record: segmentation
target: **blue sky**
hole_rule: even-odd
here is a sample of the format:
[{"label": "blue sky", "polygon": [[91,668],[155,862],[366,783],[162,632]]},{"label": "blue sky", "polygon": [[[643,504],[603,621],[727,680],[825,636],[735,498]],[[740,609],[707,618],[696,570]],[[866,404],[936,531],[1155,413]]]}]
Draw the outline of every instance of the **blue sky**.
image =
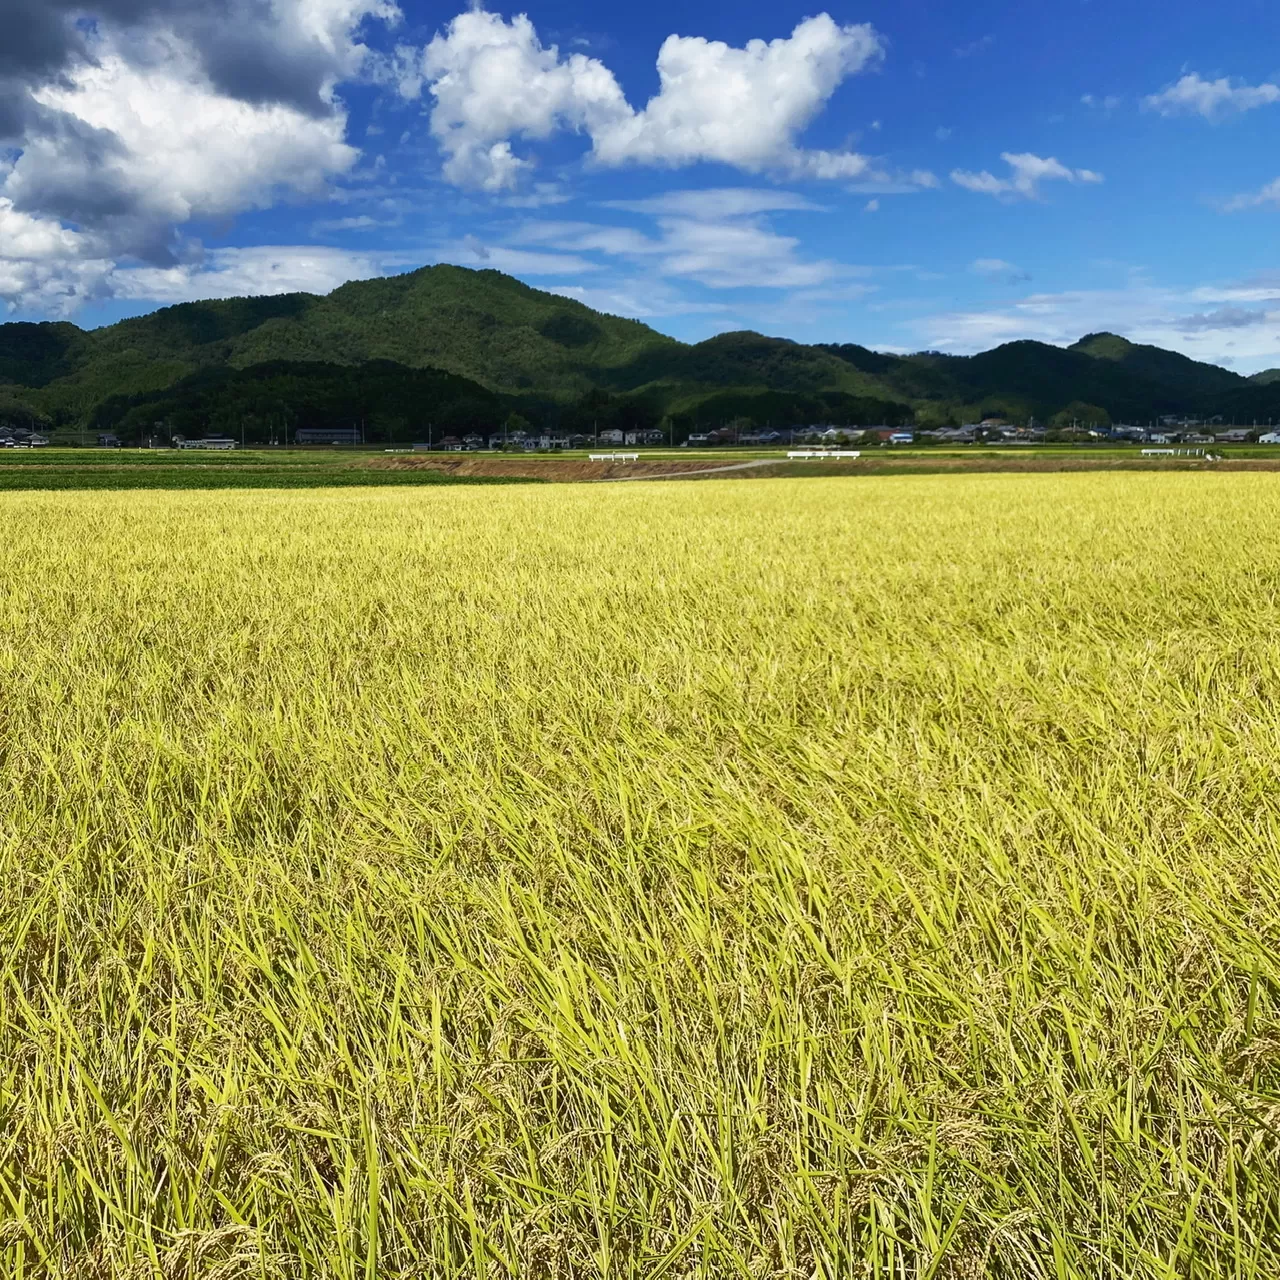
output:
[{"label": "blue sky", "polygon": [[951,4],[922,0],[818,8],[793,4],[603,6],[553,0],[525,9],[461,9],[387,0],[102,0],[0,0],[0,27],[19,39],[0,59],[0,299],[12,318],[69,318],[89,326],[183,299],[299,289],[324,292],[346,280],[442,262],[492,267],[692,341],[738,327],[809,341],[853,341],[884,349],[971,352],[1024,336],[1063,344],[1104,327],[1248,372],[1280,363],[1280,154],[1280,8],[1255,0],[1153,5],[1136,0]]}]

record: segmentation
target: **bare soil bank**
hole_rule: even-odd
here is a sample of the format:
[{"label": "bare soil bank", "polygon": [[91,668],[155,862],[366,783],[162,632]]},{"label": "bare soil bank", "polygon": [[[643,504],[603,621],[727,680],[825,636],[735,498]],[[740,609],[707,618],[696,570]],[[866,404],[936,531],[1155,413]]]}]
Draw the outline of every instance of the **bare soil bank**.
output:
[{"label": "bare soil bank", "polygon": [[722,465],[716,460],[651,459],[627,463],[597,462],[581,459],[558,459],[554,457],[522,457],[518,455],[462,455],[437,456],[394,456],[374,459],[362,465],[381,470],[436,470],[459,477],[497,476],[573,482],[633,478],[641,476],[676,477],[689,472],[702,472]]},{"label": "bare soil bank", "polygon": [[723,461],[707,459],[655,459],[624,463],[504,455],[404,456],[379,458],[356,465],[381,470],[432,470],[460,477],[509,477],[564,482],[585,482],[650,478],[758,479],[785,476],[807,476],[954,473],[1044,473],[1102,471],[1280,471],[1280,459],[1241,459],[1212,463],[1194,459],[1145,459],[1130,455],[1058,456],[993,456],[984,454],[971,457],[949,455],[869,456],[853,461],[780,461],[745,465],[727,454]]}]

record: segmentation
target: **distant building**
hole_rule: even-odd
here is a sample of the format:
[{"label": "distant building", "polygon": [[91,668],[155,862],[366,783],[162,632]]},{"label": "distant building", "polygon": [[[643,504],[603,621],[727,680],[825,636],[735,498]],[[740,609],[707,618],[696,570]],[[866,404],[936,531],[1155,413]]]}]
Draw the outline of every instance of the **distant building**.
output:
[{"label": "distant building", "polygon": [[239,446],[235,440],[229,437],[208,437],[194,440],[182,440],[175,443],[179,449],[192,450],[230,450],[235,449]]},{"label": "distant building", "polygon": [[47,446],[50,442],[48,438],[33,430],[26,428],[20,428],[0,427],[0,447],[40,447]]},{"label": "distant building", "polygon": [[510,431],[504,430],[491,436],[489,440],[489,448],[494,449],[514,449],[521,450],[533,447],[526,432],[521,429]]},{"label": "distant building", "polygon": [[295,443],[299,445],[324,445],[347,444],[354,445],[363,443],[361,429],[355,425],[348,427],[298,427],[295,432]]}]

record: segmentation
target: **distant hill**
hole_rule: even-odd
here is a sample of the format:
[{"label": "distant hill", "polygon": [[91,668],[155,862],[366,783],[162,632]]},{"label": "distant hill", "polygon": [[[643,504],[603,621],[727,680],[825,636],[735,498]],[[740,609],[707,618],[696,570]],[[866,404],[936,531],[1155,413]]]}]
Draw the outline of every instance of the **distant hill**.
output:
[{"label": "distant hill", "polygon": [[1164,414],[1222,415],[1242,421],[1280,419],[1280,369],[1249,377],[1106,333],[1090,334],[1068,349],[1030,341],[1009,343],[975,356],[889,355],[852,344],[807,345],[750,332],[727,333],[697,344],[683,344],[638,322],[597,312],[572,299],[537,290],[498,272],[436,265],[400,276],[350,283],[323,297],[301,294],[182,304],[89,332],[67,323],[0,325],[0,419],[19,417],[66,427],[134,430],[140,423],[181,421],[188,430],[233,420],[255,423],[326,421],[372,416],[386,423],[386,440],[431,421],[481,422],[512,413],[557,429],[649,425],[670,414],[687,429],[739,418],[772,425],[816,421],[848,423],[961,422],[987,414],[1047,421],[1057,414],[1146,421]]}]

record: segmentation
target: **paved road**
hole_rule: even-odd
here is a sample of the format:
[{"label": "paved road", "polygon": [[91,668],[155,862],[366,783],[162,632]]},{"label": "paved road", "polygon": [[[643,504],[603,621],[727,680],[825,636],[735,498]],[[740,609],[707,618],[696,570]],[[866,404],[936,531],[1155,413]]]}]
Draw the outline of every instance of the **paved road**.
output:
[{"label": "paved road", "polygon": [[681,479],[687,477],[731,472],[776,465],[783,460],[776,458],[749,461],[733,464],[661,474],[653,474],[630,476],[617,476],[601,478],[593,482],[602,483]]}]

